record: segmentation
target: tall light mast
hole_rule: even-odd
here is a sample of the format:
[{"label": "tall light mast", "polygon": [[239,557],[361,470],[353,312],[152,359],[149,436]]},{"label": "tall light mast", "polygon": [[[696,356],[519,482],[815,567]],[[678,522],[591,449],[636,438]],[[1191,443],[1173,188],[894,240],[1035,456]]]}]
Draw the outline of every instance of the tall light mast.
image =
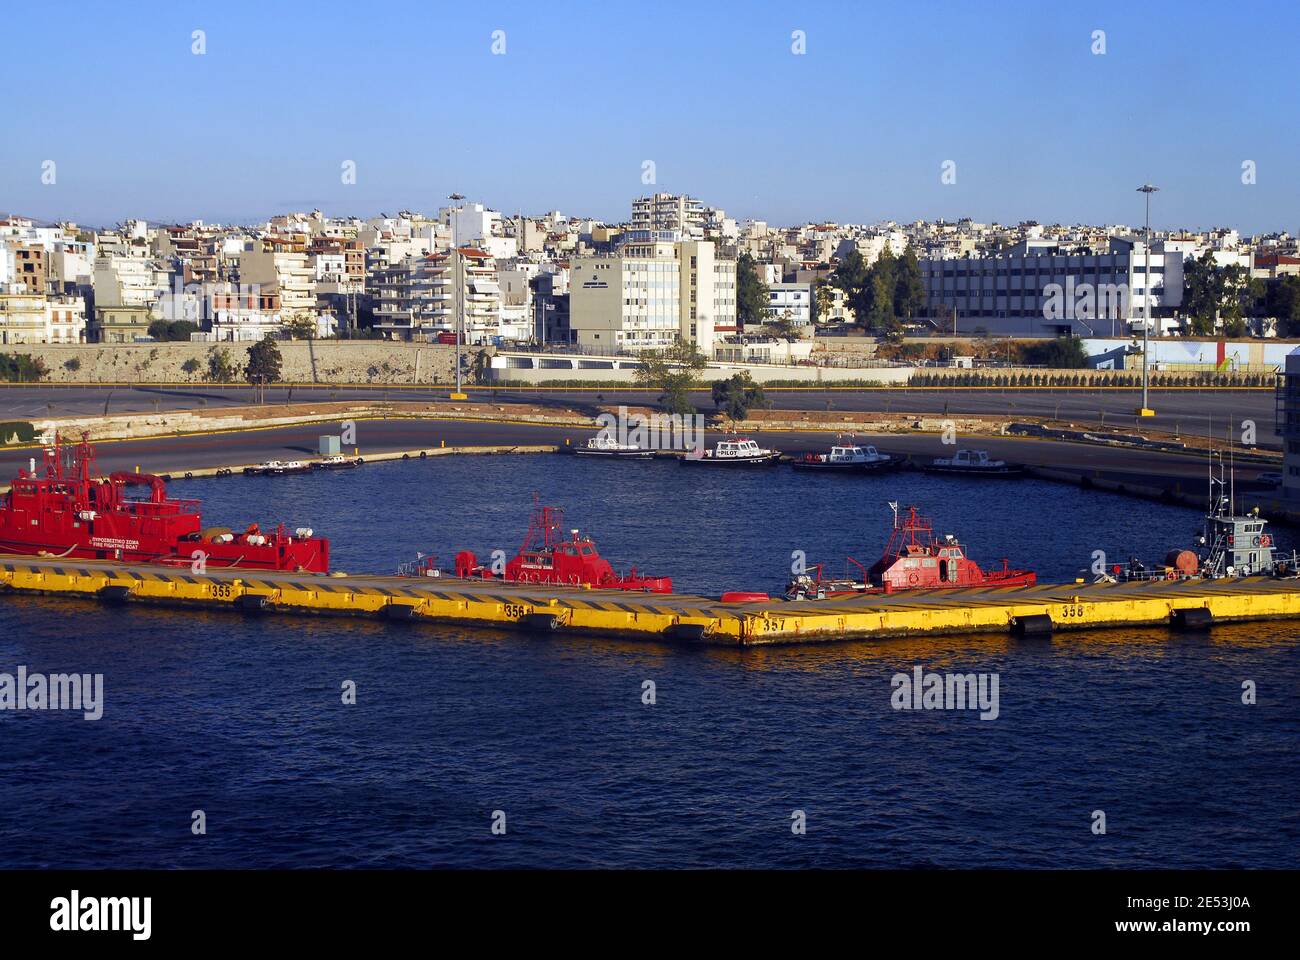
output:
[{"label": "tall light mast", "polygon": [[1139,417],[1154,416],[1155,412],[1149,405],[1149,338],[1151,319],[1151,308],[1152,286],[1150,270],[1150,251],[1151,243],[1150,210],[1151,195],[1160,189],[1147,182],[1136,190],[1144,193],[1146,213],[1145,224],[1144,261],[1144,326],[1142,380],[1142,396],[1141,405],[1137,412]]}]

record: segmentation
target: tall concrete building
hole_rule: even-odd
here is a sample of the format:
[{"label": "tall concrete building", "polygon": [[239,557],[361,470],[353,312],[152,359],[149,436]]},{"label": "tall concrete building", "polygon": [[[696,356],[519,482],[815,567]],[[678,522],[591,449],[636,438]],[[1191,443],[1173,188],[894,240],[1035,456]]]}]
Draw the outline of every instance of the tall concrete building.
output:
[{"label": "tall concrete building", "polygon": [[570,328],[575,343],[590,350],[616,352],[661,349],[679,341],[696,345],[702,353],[712,357],[715,337],[736,332],[736,261],[717,257],[713,242],[683,240],[673,231],[629,231],[624,242],[613,255],[575,257],[572,261],[570,289]]},{"label": "tall concrete building", "polygon": [[634,231],[677,231],[687,238],[702,238],[708,213],[700,201],[688,196],[663,193],[657,193],[651,196],[639,198],[633,201],[630,228]]},{"label": "tall concrete building", "polygon": [[1287,355],[1283,372],[1279,375],[1277,389],[1276,429],[1283,442],[1283,465],[1282,494],[1289,499],[1300,499],[1300,347]]}]

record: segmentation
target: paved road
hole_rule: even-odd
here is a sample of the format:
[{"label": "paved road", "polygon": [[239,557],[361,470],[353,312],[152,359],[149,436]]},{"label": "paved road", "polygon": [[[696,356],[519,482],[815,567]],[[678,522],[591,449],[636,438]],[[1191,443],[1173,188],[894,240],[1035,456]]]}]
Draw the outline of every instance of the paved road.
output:
[{"label": "paved road", "polygon": [[[171,472],[315,455],[320,435],[336,431],[324,423],[259,431],[98,443],[96,447],[100,472],[140,468],[147,472]],[[1179,481],[1186,486],[1203,484],[1206,473],[1205,461],[1195,456],[1020,438],[980,437],[971,439],[969,445],[988,450],[996,457],[1040,466],[1087,472],[1102,470],[1122,481],[1144,484]],[[578,443],[594,432],[575,428],[459,421],[366,421],[357,423],[357,439],[361,455],[420,449],[436,449],[444,440],[447,446],[564,444],[566,439]],[[938,435],[887,435],[869,438],[859,436],[860,441],[874,443],[885,452],[922,459],[952,454],[953,447],[943,445]],[[830,435],[773,431],[754,434],[761,442],[792,453],[827,448]],[[40,450],[0,451],[0,484],[5,484]],[[1248,483],[1262,470],[1278,470],[1276,466],[1249,465],[1237,470],[1238,482]]]},{"label": "paved road", "polygon": [[[1133,414],[1140,400],[1136,390],[984,390],[958,387],[948,390],[894,388],[887,390],[768,390],[774,409],[967,414],[1064,419],[1082,426],[1104,425],[1201,435],[1222,436],[1230,423],[1239,437],[1243,420],[1254,421],[1258,445],[1276,449],[1274,395],[1267,390],[1153,390],[1151,399],[1158,416],[1139,421]],[[253,388],[209,386],[121,388],[26,386],[0,387],[0,419],[28,419],[254,404]],[[487,390],[467,388],[472,399],[490,399],[590,409],[599,403],[653,404],[656,394],[643,390],[567,391]],[[447,389],[387,389],[380,387],[297,387],[268,389],[267,402],[372,399],[447,401]],[[708,391],[698,391],[692,396],[702,412],[714,409]]]}]

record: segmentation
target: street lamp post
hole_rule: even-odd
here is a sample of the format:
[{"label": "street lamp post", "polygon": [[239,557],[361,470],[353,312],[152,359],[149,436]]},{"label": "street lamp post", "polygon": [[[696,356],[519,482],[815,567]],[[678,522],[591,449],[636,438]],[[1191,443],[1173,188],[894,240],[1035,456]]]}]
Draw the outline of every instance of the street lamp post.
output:
[{"label": "street lamp post", "polygon": [[1151,296],[1152,286],[1150,276],[1150,249],[1151,243],[1150,210],[1151,195],[1160,189],[1147,182],[1136,190],[1145,194],[1145,206],[1146,210],[1145,225],[1144,260],[1144,326],[1141,406],[1137,412],[1139,417],[1155,415],[1149,404],[1149,377],[1148,373],[1149,359],[1149,338],[1151,318]]}]

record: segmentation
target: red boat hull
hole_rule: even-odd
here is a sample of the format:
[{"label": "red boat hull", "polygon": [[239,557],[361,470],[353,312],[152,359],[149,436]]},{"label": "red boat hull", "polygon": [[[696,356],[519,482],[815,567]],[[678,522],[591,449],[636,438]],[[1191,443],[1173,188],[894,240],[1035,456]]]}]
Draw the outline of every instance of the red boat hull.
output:
[{"label": "red boat hull", "polygon": [[[46,450],[44,476],[22,470],[0,500],[0,551],[23,555],[187,566],[200,573],[207,567],[324,572],[329,570],[329,542],[304,530],[292,535],[283,526],[265,534],[254,524],[240,534],[224,529],[203,530],[197,501],[168,498],[164,479],[148,474],[115,473],[105,479],[94,475],[94,450],[86,443],[79,444],[65,465],[66,451],[57,440]],[[150,491],[148,499],[129,499],[124,492],[129,486],[147,486]]]}]

